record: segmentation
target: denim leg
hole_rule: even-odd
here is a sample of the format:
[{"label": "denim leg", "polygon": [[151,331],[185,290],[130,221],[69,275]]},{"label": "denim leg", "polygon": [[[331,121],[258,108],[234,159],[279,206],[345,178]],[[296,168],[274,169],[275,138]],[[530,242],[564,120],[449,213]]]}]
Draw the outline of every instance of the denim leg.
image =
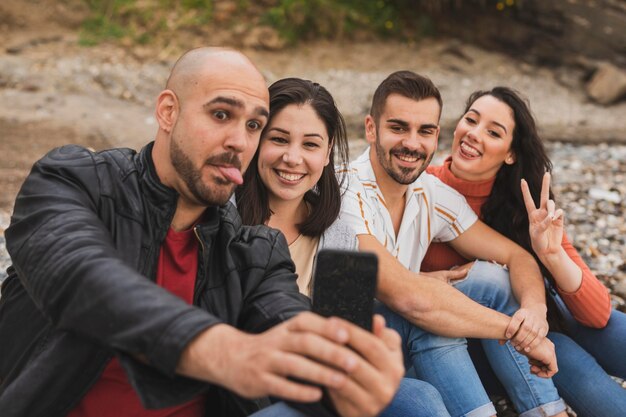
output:
[{"label": "denim leg", "polygon": [[389,309],[381,303],[376,303],[376,312],[384,316],[389,327],[397,331],[401,335],[405,361],[408,365],[413,367],[418,380],[425,381],[433,386],[439,393],[450,415],[455,417],[466,416],[475,417],[495,415],[495,408],[489,399],[481,384],[467,351],[465,339],[441,337],[425,331],[413,325],[405,319]]},{"label": "denim leg", "polygon": [[563,315],[567,326],[567,335],[585,350],[594,357],[599,364],[611,375],[626,379],[626,314],[616,310],[613,310],[606,326],[601,329],[589,328],[577,322],[571,314],[560,297],[558,295],[553,296]]},{"label": "denim leg", "polygon": [[439,392],[431,385],[423,381],[411,378],[403,378],[399,388],[391,403],[380,415],[380,417],[450,417]]},{"label": "denim leg", "polygon": [[559,360],[559,372],[552,378],[565,400],[580,417],[621,417],[626,413],[626,390],[613,380],[590,354],[569,337],[560,333],[550,332],[548,336],[555,345],[557,356]]},{"label": "denim leg", "polygon": [[255,413],[249,416],[252,417],[307,417],[307,415],[293,408],[287,404],[283,402],[278,402]]},{"label": "denim leg", "polygon": [[[565,404],[561,399],[552,380],[538,377],[530,373],[530,366],[527,358],[516,351],[508,341],[505,345],[500,345],[497,340],[484,339],[481,343],[491,367],[506,390],[517,411],[524,417],[552,415],[565,410]],[[508,271],[498,265],[488,262],[476,261],[468,273],[468,277],[454,286],[473,300],[485,306],[511,316],[520,306],[513,296],[511,290]]]}]

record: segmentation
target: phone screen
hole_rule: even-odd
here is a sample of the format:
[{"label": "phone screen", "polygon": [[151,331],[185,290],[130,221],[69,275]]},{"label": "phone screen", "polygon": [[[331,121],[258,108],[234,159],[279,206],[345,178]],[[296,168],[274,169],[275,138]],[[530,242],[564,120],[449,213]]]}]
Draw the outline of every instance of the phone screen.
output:
[{"label": "phone screen", "polygon": [[373,305],[377,282],[378,259],[375,254],[366,252],[335,250],[323,250],[318,253],[314,273],[313,292],[312,290],[313,311],[325,317],[337,316],[352,322],[369,331],[372,330]]}]

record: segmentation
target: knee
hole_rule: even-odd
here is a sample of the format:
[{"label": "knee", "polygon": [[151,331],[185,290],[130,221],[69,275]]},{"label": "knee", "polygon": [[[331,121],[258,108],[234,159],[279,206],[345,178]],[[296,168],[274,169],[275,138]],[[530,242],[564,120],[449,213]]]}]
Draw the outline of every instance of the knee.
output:
[{"label": "knee", "polygon": [[502,266],[493,262],[481,261],[476,261],[470,270],[469,273],[475,283],[499,287],[503,291],[510,291],[510,280],[509,271]]},{"label": "knee", "polygon": [[404,378],[396,395],[393,400],[389,412],[393,407],[394,415],[421,416],[447,416],[448,414],[441,396],[438,390],[430,384],[421,380],[409,378]]},{"label": "knee", "polygon": [[510,282],[509,271],[501,266],[492,262],[480,261],[476,261],[468,273],[468,279],[460,284],[469,286],[472,296],[469,297],[489,307],[494,308],[507,302],[517,304],[513,296]]}]

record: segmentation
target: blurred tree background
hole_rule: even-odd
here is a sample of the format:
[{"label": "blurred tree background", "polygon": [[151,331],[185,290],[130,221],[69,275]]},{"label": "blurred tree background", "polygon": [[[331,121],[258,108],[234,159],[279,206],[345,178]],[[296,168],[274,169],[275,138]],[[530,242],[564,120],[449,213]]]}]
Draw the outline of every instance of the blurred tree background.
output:
[{"label": "blurred tree background", "polygon": [[109,41],[167,46],[181,32],[209,36],[226,29],[232,36],[228,43],[237,46],[248,46],[276,49],[310,40],[356,40],[391,39],[412,42],[435,36],[457,36],[465,41],[513,55],[520,59],[549,65],[569,64],[581,56],[608,60],[621,67],[626,65],[626,3],[622,0],[559,0],[548,2],[536,0],[242,0],[83,0],[89,9],[89,17],[83,21],[80,42],[86,46]]},{"label": "blurred tree background", "polygon": [[[432,34],[434,29],[431,18],[423,13],[457,8],[464,3],[477,3],[484,9],[503,10],[507,7],[503,1],[491,0],[486,1],[380,0],[369,1],[349,0],[271,0],[261,1],[239,0],[229,1],[207,0],[84,0],[91,12],[91,16],[83,23],[83,43],[88,44],[127,37],[142,44],[180,29],[191,30],[203,25],[214,25],[227,26],[235,22],[246,21],[253,24],[266,24],[277,30],[281,37],[292,45],[302,40],[323,39],[351,39],[369,35],[408,39],[416,36]],[[506,0],[509,8],[514,5],[514,0]]]}]

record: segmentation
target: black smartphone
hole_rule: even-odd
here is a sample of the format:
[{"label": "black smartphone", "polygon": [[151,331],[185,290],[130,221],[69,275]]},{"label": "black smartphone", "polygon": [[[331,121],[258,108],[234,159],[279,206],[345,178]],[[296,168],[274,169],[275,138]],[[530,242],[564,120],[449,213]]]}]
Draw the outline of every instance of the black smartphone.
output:
[{"label": "black smartphone", "polygon": [[373,305],[377,283],[378,260],[375,253],[325,249],[318,252],[316,261],[312,294],[313,311],[325,317],[337,316],[356,324],[368,331],[372,330]]}]

